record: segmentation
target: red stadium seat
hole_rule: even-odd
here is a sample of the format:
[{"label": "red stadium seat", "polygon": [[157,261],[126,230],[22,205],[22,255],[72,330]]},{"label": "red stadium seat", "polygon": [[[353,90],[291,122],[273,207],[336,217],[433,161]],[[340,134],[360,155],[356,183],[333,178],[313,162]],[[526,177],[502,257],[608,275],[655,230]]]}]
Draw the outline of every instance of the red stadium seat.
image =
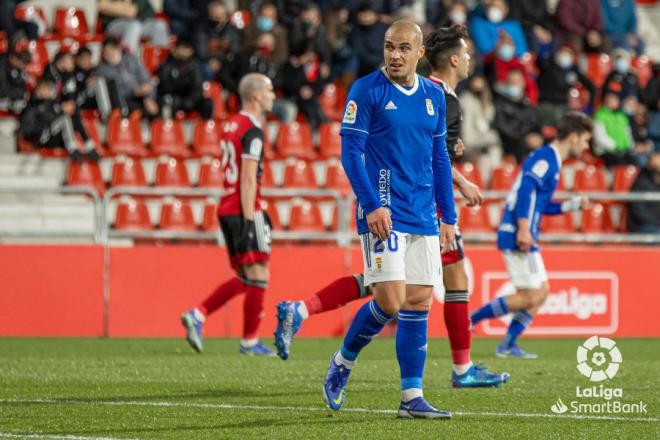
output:
[{"label": "red stadium seat", "polygon": [[628,192],[637,177],[639,171],[637,167],[633,165],[621,165],[614,168],[614,172],[613,185],[612,190],[615,192]]},{"label": "red stadium seat", "polygon": [[476,185],[480,188],[484,188],[483,182],[481,176],[481,174],[477,166],[471,162],[461,162],[456,165],[457,169],[464,177]]},{"label": "red stadium seat", "polygon": [[492,232],[493,228],[490,223],[487,209],[484,207],[474,207],[464,206],[460,208],[459,220],[460,218],[460,226],[461,230],[472,232]]},{"label": "red stadium seat", "polygon": [[102,175],[101,170],[98,163],[89,161],[82,162],[71,162],[68,169],[67,180],[67,184],[71,186],[83,186],[90,187],[96,190],[99,195],[103,195],[106,188]]},{"label": "red stadium seat", "polygon": [[277,187],[273,174],[270,162],[266,160],[263,164],[263,171],[261,177],[261,185],[264,187]]},{"label": "red stadium seat", "polygon": [[163,48],[147,43],[143,45],[142,56],[143,63],[149,73],[153,75],[161,64],[165,61],[169,54],[169,48]]},{"label": "red stadium seat", "polygon": [[126,118],[110,118],[108,122],[107,133],[107,144],[110,151],[116,154],[125,154],[133,156],[144,156],[148,153],[144,146],[140,124],[137,120]]},{"label": "red stadium seat", "polygon": [[199,156],[208,156],[221,157],[220,141],[221,125],[214,120],[201,120],[197,122],[194,130],[192,146],[194,153]]},{"label": "red stadium seat", "polygon": [[124,155],[120,155],[115,158],[112,169],[111,186],[147,186],[147,183],[143,166],[139,159],[134,159]]},{"label": "red stadium seat", "polygon": [[175,120],[159,120],[152,121],[151,128],[151,147],[153,152],[159,155],[163,154],[173,156],[186,158],[190,156],[190,151],[186,145],[182,122]]},{"label": "red stadium seat", "polygon": [[89,137],[98,147],[102,147],[103,143],[102,143],[96,119],[88,119],[82,118],[82,122]]},{"label": "red stadium seat", "polygon": [[198,186],[202,188],[213,188],[217,189],[222,188],[224,177],[224,172],[220,159],[206,157],[202,159],[199,170],[199,179]]},{"label": "red stadium seat", "polygon": [[328,161],[326,173],[326,181],[325,188],[336,190],[344,194],[348,194],[352,192],[352,188],[341,163],[338,159]]},{"label": "red stadium seat", "polygon": [[493,170],[490,185],[490,189],[498,191],[508,191],[513,185],[516,179],[519,172],[519,168],[509,163],[505,163],[505,164]]},{"label": "red stadium seat", "polygon": [[161,208],[160,219],[160,229],[170,231],[196,231],[197,227],[194,220],[192,209],[189,204],[176,198],[166,197]]},{"label": "red stadium seat", "polygon": [[223,120],[227,118],[228,114],[226,108],[224,99],[222,95],[222,89],[221,85],[217,82],[205,82],[203,86],[204,92],[204,97],[209,98],[213,101],[213,118],[217,120]]},{"label": "red stadium seat", "polygon": [[282,156],[287,157],[295,157],[311,159],[314,154],[312,142],[312,133],[310,127],[305,123],[294,122],[289,124],[282,124],[278,133],[276,143],[277,152]]},{"label": "red stadium seat", "polygon": [[333,157],[341,157],[341,138],[339,133],[341,124],[338,122],[322,123],[319,128],[320,142],[319,149],[322,156],[326,158]]},{"label": "red stadium seat", "polygon": [[[357,231],[356,216],[356,203],[354,202],[351,207],[350,211],[347,213],[349,217],[349,228],[352,233],[354,233]],[[333,214],[331,226],[331,230],[338,231],[339,225],[339,221],[340,209],[334,209]]]},{"label": "red stadium seat", "polygon": [[653,64],[650,58],[645,55],[641,55],[641,56],[633,58],[632,63],[632,68],[636,73],[638,77],[639,81],[641,87],[645,87],[650,79],[653,77]]},{"label": "red stadium seat", "polygon": [[209,198],[204,205],[202,225],[202,230],[209,232],[217,232],[219,229],[219,224],[217,214],[217,203],[215,199]]},{"label": "red stadium seat", "polygon": [[56,34],[61,37],[66,37],[78,39],[85,39],[89,33],[89,29],[84,11],[73,7],[64,8],[60,7],[55,9],[55,16],[53,29]]},{"label": "red stadium seat", "polygon": [[313,188],[317,187],[315,182],[314,175],[311,164],[303,160],[296,160],[287,164],[284,174],[284,188]]},{"label": "red stadium seat", "polygon": [[262,199],[262,210],[266,212],[270,218],[273,230],[283,230],[283,228],[279,216],[274,200],[270,199]]},{"label": "red stadium seat", "polygon": [[156,169],[155,186],[164,187],[186,188],[190,186],[189,176],[184,162],[174,157],[163,157],[159,159]]},{"label": "red stadium seat", "polygon": [[594,84],[598,88],[602,87],[607,76],[612,69],[612,61],[609,55],[602,53],[600,54],[590,54],[587,58],[587,76]]},{"label": "red stadium seat", "polygon": [[592,165],[588,165],[583,168],[576,171],[575,178],[574,190],[580,192],[594,191],[603,192],[607,191],[607,187],[604,169]]},{"label": "red stadium seat", "polygon": [[570,212],[566,212],[558,215],[547,215],[543,216],[541,223],[540,229],[542,232],[561,233],[571,233],[575,232],[575,227],[573,221],[572,216]]},{"label": "red stadium seat", "polygon": [[335,121],[341,121],[344,109],[344,103],[346,96],[345,90],[339,84],[329,83],[325,85],[322,93],[319,98],[319,104],[323,110],[328,119]]},{"label": "red stadium seat", "polygon": [[613,230],[612,222],[608,212],[607,207],[600,203],[595,203],[588,209],[582,211],[581,231],[585,233],[597,233],[612,232]]},{"label": "red stadium seat", "polygon": [[325,231],[320,212],[318,206],[307,200],[293,200],[289,225],[289,229],[293,231],[304,232],[316,232]]},{"label": "red stadium seat", "polygon": [[148,209],[145,203],[127,196],[123,196],[117,208],[115,223],[114,228],[118,230],[129,231],[152,230],[153,226],[151,222]]},{"label": "red stadium seat", "polygon": [[47,29],[48,27],[48,23],[46,19],[46,15],[43,7],[39,6],[31,5],[20,5],[20,4],[16,6],[14,14],[15,18],[20,20],[25,21],[31,22],[37,24],[40,28]]}]

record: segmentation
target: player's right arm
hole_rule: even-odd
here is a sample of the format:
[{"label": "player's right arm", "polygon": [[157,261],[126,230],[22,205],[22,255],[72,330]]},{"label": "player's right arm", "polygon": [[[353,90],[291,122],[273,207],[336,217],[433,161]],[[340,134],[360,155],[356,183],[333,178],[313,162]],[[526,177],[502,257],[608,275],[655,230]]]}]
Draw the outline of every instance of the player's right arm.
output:
[{"label": "player's right arm", "polygon": [[531,232],[531,222],[534,212],[537,192],[543,184],[543,178],[549,173],[550,165],[548,161],[544,158],[536,156],[531,156],[523,166],[523,174],[520,185],[517,192],[517,200],[514,212],[516,219],[518,228],[516,240],[519,249],[524,252],[528,252],[534,244]]},{"label": "player's right arm", "polygon": [[364,87],[359,79],[350,90],[340,132],[342,148],[341,158],[344,169],[362,210],[366,215],[366,219],[370,232],[384,240],[388,237],[392,226],[392,222],[389,214],[381,205],[377,194],[369,180],[366,168],[362,159],[371,124],[372,110],[368,90]]}]

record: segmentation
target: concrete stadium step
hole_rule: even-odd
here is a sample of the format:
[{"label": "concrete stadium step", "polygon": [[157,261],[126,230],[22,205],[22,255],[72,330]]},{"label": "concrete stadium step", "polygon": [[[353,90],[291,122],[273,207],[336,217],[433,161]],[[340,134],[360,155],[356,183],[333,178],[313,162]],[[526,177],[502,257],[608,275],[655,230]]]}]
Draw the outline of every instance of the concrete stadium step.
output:
[{"label": "concrete stadium step", "polygon": [[16,154],[3,156],[0,162],[0,176],[5,177],[15,176],[38,177],[46,177],[58,179],[61,183],[64,179],[66,174],[68,161],[63,159],[53,158],[43,158],[36,154]]}]

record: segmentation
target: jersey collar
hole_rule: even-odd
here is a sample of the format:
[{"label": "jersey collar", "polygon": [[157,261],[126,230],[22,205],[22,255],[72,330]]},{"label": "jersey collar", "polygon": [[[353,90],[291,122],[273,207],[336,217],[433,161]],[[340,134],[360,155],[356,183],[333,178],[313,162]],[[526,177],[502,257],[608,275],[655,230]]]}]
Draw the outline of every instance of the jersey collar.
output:
[{"label": "jersey collar", "polygon": [[439,85],[440,85],[444,92],[451,95],[455,97],[457,96],[455,90],[449,86],[446,82],[430,74],[429,79],[429,80]]},{"label": "jersey collar", "polygon": [[240,111],[239,113],[244,116],[248,117],[251,121],[256,127],[261,129],[262,127],[262,125],[260,121],[255,117],[251,114],[245,111]]},{"label": "jersey collar", "polygon": [[399,84],[392,80],[387,73],[386,68],[382,66],[381,72],[388,80],[393,85],[400,91],[406,95],[410,96],[414,94],[417,90],[419,84],[418,75],[415,73],[414,84],[409,90],[403,87]]}]

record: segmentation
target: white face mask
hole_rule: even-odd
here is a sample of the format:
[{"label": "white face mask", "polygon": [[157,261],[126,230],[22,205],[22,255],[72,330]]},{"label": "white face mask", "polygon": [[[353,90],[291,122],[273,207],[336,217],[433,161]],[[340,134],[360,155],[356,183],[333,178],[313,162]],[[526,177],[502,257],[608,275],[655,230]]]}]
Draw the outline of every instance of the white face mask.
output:
[{"label": "white face mask", "polygon": [[503,44],[497,49],[497,53],[500,58],[505,61],[509,61],[514,58],[515,52],[515,48],[513,45],[509,44]]},{"label": "white face mask", "polygon": [[614,68],[617,72],[622,74],[627,73],[630,67],[630,60],[626,58],[617,58],[614,64]]},{"label": "white face mask", "polygon": [[567,69],[573,66],[573,60],[571,55],[565,52],[560,52],[555,56],[555,61],[559,67],[563,69]]},{"label": "white face mask", "polygon": [[487,16],[488,20],[494,23],[498,23],[502,21],[504,18],[504,14],[502,10],[496,7],[490,7],[487,12]]},{"label": "white face mask", "polygon": [[466,20],[466,15],[463,11],[457,10],[456,11],[452,11],[449,15],[450,20],[455,24],[459,24],[460,25],[465,24]]},{"label": "white face mask", "polygon": [[508,85],[506,89],[507,93],[508,94],[510,98],[517,101],[523,98],[524,94],[524,90],[523,87],[516,85]]}]

